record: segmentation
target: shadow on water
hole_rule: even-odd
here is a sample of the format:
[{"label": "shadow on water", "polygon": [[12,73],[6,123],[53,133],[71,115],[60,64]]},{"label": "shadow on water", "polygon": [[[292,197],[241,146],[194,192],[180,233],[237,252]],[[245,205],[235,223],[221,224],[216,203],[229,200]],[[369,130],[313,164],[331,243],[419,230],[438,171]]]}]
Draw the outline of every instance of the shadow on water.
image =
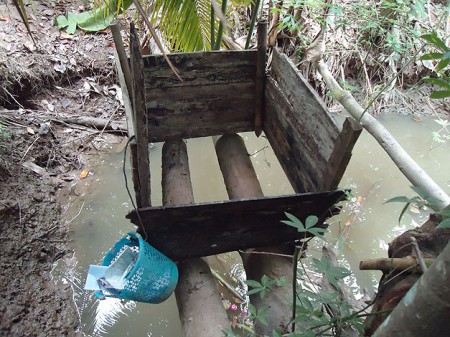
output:
[{"label": "shadow on water", "polygon": [[[72,186],[66,193],[67,205],[66,219],[70,222],[73,258],[58,262],[53,271],[54,279],[58,282],[72,283],[74,291],[74,299],[82,321],[81,331],[89,336],[181,336],[181,329],[175,300],[173,295],[164,303],[155,305],[109,299],[101,301],[96,300],[91,293],[83,290],[88,264],[99,264],[107,251],[119,238],[135,228],[124,217],[133,208],[126,191],[122,171],[123,153],[111,153],[90,161],[90,174]],[[410,185],[382,149],[367,133],[363,132],[354,150],[352,159],[341,182],[341,187],[351,188],[355,198],[344,206],[342,213],[330,221],[329,241],[342,252],[340,262],[354,271],[354,277],[349,282],[349,286],[355,288],[365,288],[372,294],[379,279],[379,273],[357,271],[360,259],[386,256],[387,243],[406,229],[413,228],[426,218],[428,212],[413,209],[407,212],[399,225],[398,218],[403,204],[385,204],[386,200],[399,195],[413,196]],[[432,130],[440,129],[432,120],[416,122],[407,117],[397,116],[387,116],[380,119],[412,156],[446,191],[450,193],[450,165],[449,156],[450,144],[444,144],[432,150]],[[226,200],[227,195],[210,137],[188,140],[189,161],[195,200],[199,202]],[[265,138],[256,138],[251,132],[243,135],[265,195],[269,196],[291,194],[293,191]],[[243,274],[239,258],[233,252],[209,258],[211,266],[221,275],[238,283]],[[161,205],[161,154],[162,144],[157,143],[151,150],[152,196],[152,205]],[[133,185],[129,177],[130,190]]]}]

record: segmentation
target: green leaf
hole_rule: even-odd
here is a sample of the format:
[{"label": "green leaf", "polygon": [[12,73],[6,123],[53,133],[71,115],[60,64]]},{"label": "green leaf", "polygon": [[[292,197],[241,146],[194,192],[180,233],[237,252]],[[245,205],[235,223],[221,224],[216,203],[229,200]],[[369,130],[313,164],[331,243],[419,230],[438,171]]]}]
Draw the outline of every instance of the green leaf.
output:
[{"label": "green leaf", "polygon": [[314,215],[311,215],[307,217],[305,221],[305,225],[306,229],[308,229],[312,227],[318,223],[318,217]]},{"label": "green leaf", "polygon": [[262,323],[262,324],[267,326],[268,324],[267,315],[268,307],[264,306],[265,307],[261,307],[258,311],[257,320]]},{"label": "green leaf", "polygon": [[252,304],[250,303],[249,302],[248,307],[250,314],[254,316],[255,317],[256,317],[257,311],[256,307]]},{"label": "green leaf", "polygon": [[450,97],[450,90],[445,90],[443,91],[437,91],[433,92],[430,96],[430,98],[435,99],[440,99]]},{"label": "green leaf", "polygon": [[325,233],[325,229],[319,227],[309,228],[308,232],[314,235],[314,236],[326,241],[324,237],[323,236],[324,231]]},{"label": "green leaf", "polygon": [[439,213],[445,218],[450,218],[450,208],[448,207],[447,207]]},{"label": "green leaf", "polygon": [[272,337],[282,337],[282,336],[281,332],[277,330],[273,330],[272,333]]},{"label": "green leaf", "polygon": [[450,219],[446,219],[446,220],[441,221],[436,228],[440,229],[443,228],[450,228]]},{"label": "green leaf", "polygon": [[402,202],[408,202],[406,203],[410,202],[410,199],[405,196],[398,196],[393,198],[392,198],[388,200],[385,202],[384,203],[400,202],[404,203]]},{"label": "green leaf", "polygon": [[247,293],[248,296],[251,296],[252,295],[260,292],[263,291],[264,288],[254,288],[250,290]]},{"label": "green leaf", "polygon": [[249,286],[255,288],[261,288],[263,287],[262,284],[257,281],[253,280],[245,280],[244,282]]},{"label": "green leaf", "polygon": [[425,54],[420,57],[420,60],[430,60],[439,59],[443,58],[444,54],[442,53],[428,53],[430,54]]},{"label": "green leaf", "polygon": [[77,22],[79,14],[74,14],[76,13],[69,12],[68,15],[68,26],[66,29],[67,34],[73,35],[75,33],[77,26]]},{"label": "green leaf", "polygon": [[285,276],[281,276],[281,277],[276,279],[275,281],[277,286],[280,287],[284,286],[286,282],[286,278]]},{"label": "green leaf", "polygon": [[447,89],[450,89],[450,83],[447,82],[441,79],[435,78],[434,78],[427,77],[423,79],[425,82],[436,85],[443,87]]},{"label": "green leaf", "polygon": [[436,32],[432,32],[431,34],[425,34],[420,37],[431,43],[443,51],[448,51],[448,49],[444,42],[438,37]]},{"label": "green leaf", "polygon": [[435,68],[435,71],[438,72],[442,70],[447,67],[447,66],[450,62],[450,58],[445,58],[443,59],[439,62]]},{"label": "green leaf", "polygon": [[405,206],[403,208],[399,216],[398,221],[400,225],[401,221],[401,220],[404,215],[408,209],[411,203],[409,202],[407,202]]},{"label": "green leaf", "polygon": [[62,29],[68,26],[69,25],[68,21],[66,17],[62,15],[61,15],[56,18],[55,19],[55,25],[60,29]]}]

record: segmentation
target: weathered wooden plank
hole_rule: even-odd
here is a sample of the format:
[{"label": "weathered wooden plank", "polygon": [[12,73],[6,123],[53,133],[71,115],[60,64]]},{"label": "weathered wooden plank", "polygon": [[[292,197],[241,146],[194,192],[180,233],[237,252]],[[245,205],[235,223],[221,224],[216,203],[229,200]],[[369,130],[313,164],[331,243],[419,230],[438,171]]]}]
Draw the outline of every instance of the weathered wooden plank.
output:
[{"label": "weathered wooden plank", "polygon": [[[129,92],[121,65],[117,51],[114,51],[115,62],[120,84],[122,91],[122,97],[124,105],[125,112],[127,125],[127,132],[129,139],[135,135],[133,121],[133,110]],[[130,84],[131,82],[131,71],[130,73]]]},{"label": "weathered wooden plank", "polygon": [[143,71],[143,63],[140,51],[140,44],[133,22],[130,27],[130,63],[132,82],[132,96],[134,116],[133,117],[135,134],[137,147],[136,151],[138,178],[140,196],[135,199],[141,203],[139,207],[151,206],[150,178],[148,140],[147,117],[145,110],[145,98]]},{"label": "weathered wooden plank", "polygon": [[294,108],[301,124],[303,128],[309,132],[316,140],[321,156],[328,159],[333,149],[333,145],[339,133],[339,126],[329,114],[323,102],[317,94],[298,71],[293,63],[285,54],[281,54],[274,48],[272,64],[271,76],[275,79],[284,95]]},{"label": "weathered wooden plank", "polygon": [[269,76],[266,81],[266,109],[264,119],[264,131],[285,173],[294,189],[298,193],[316,191],[324,191],[324,178],[323,174],[326,170],[327,166],[328,158],[324,158],[318,148],[318,142],[324,141],[313,130],[309,130],[302,125],[300,116],[288,102],[274,80]]},{"label": "weathered wooden plank", "polygon": [[344,122],[340,133],[335,142],[333,151],[328,161],[328,174],[323,175],[326,180],[325,189],[328,190],[336,189],[339,183],[340,182],[352,155],[352,150],[362,131],[362,126],[351,117],[347,117]]},{"label": "weathered wooden plank", "polygon": [[[284,211],[293,214],[303,221],[310,215],[316,215],[320,218],[318,226],[322,226],[324,221],[336,211],[334,204],[345,197],[345,191],[329,191],[331,192],[300,194],[289,196],[236,200],[212,203],[178,206],[154,207],[139,209],[139,213],[149,237],[146,239],[150,244],[172,259],[177,261],[191,258],[256,247],[268,246],[290,241],[304,237],[304,233],[298,233],[296,229],[279,222],[286,218]],[[133,211],[126,216],[135,224],[139,224],[136,212]]]},{"label": "weathered wooden plank", "polygon": [[178,87],[163,89],[153,89],[148,91],[151,98],[147,102],[149,141],[156,142],[169,139],[202,137],[230,133],[249,131],[254,130],[254,83],[231,83],[204,87],[201,91],[186,87]]},{"label": "weathered wooden plank", "polygon": [[145,84],[147,88],[185,87],[203,86],[207,85],[240,82],[255,82],[256,70],[256,51],[217,51],[186,53],[169,54],[167,55],[174,65],[180,72],[183,82],[179,81],[170,69],[164,59],[158,55],[151,55],[144,57],[143,62],[144,62]]},{"label": "weathered wooden plank", "polygon": [[257,59],[256,79],[255,88],[255,134],[259,137],[262,132],[262,128],[264,108],[264,98],[266,71],[265,72],[266,66],[267,40],[267,22],[258,22],[258,36]]}]

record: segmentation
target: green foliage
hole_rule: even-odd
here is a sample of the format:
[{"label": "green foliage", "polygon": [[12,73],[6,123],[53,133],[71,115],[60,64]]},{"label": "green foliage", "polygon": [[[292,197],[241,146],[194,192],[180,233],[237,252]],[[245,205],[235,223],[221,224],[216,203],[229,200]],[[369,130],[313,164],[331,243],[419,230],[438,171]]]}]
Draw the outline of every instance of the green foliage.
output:
[{"label": "green foliage", "polygon": [[268,324],[267,317],[267,313],[268,307],[264,306],[258,309],[253,305],[250,302],[249,305],[250,319],[255,319],[267,326]]},{"label": "green foliage", "polygon": [[170,43],[172,51],[184,51],[207,50],[211,49],[210,41],[211,37],[211,2],[207,0],[157,0],[154,3],[154,9],[152,19],[153,23],[157,24],[165,38]]},{"label": "green foliage", "polygon": [[117,15],[125,11],[133,2],[132,0],[109,0],[111,1],[106,1],[97,8],[83,13],[75,13],[69,12],[66,19],[64,15],[58,16],[55,20],[55,24],[58,28],[63,29],[65,28],[68,34],[74,34],[77,27],[89,32],[94,32],[106,29]]},{"label": "green foliage", "polygon": [[406,203],[402,210],[399,217],[399,223],[411,204],[412,204],[419,208],[428,207],[434,210],[436,213],[441,215],[443,220],[438,224],[437,228],[450,228],[450,205],[440,211],[438,205],[437,200],[432,197],[427,193],[420,188],[411,185],[411,189],[418,194],[413,197],[409,198],[405,196],[400,196],[392,198],[386,201],[386,203],[397,202]]},{"label": "green foliage", "polygon": [[274,286],[282,286],[284,285],[286,281],[284,276],[278,279],[273,280],[268,278],[266,275],[263,275],[260,282],[252,280],[246,280],[245,283],[249,286],[253,288],[247,292],[249,296],[254,294],[259,293],[261,298],[263,298],[270,289]]},{"label": "green foliage", "polygon": [[333,286],[338,287],[337,281],[342,279],[352,274],[347,269],[338,266],[334,266],[328,258],[322,256],[320,260],[313,258],[313,265],[317,272],[324,274],[328,280]]},{"label": "green foliage", "polygon": [[[409,1],[397,0],[388,0],[360,2],[356,1],[352,2],[338,3],[320,0],[293,0],[284,2],[285,6],[280,9],[272,9],[281,13],[282,17],[279,24],[281,29],[287,29],[291,32],[295,30],[299,31],[303,28],[301,23],[296,20],[292,12],[286,10],[291,5],[294,9],[306,12],[309,19],[320,24],[327,24],[335,30],[340,29],[344,31],[351,29],[355,31],[357,37],[356,44],[370,48],[385,49],[386,55],[390,55],[398,60],[418,42],[421,33],[420,28],[413,23],[419,18],[426,17],[424,6],[426,0]],[[397,34],[398,30],[402,30],[402,34]]]},{"label": "green foliage", "polygon": [[295,228],[301,233],[305,233],[305,237],[307,233],[309,233],[316,237],[322,238],[326,229],[318,227],[314,227],[318,222],[317,216],[311,215],[307,217],[305,221],[305,225],[296,217],[289,213],[285,212],[286,217],[290,220],[282,220],[281,222],[285,224]]},{"label": "green foliage", "polygon": [[428,42],[433,51],[426,54],[422,55],[421,60],[424,61],[435,61],[436,63],[434,71],[439,78],[426,77],[423,81],[440,87],[444,90],[436,90],[429,96],[434,99],[440,99],[450,97],[450,78],[446,71],[450,63],[450,48],[446,46],[445,42],[438,35],[436,31],[421,36],[422,39]]}]

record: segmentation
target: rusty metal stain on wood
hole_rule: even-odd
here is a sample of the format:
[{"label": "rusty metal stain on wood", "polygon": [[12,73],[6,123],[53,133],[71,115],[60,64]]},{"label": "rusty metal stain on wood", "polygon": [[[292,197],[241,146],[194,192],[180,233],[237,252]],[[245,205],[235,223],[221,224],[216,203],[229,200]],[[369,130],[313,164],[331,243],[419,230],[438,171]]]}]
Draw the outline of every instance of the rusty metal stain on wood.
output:
[{"label": "rusty metal stain on wood", "polygon": [[[169,257],[177,261],[191,258],[211,255],[235,250],[279,244],[304,237],[304,233],[298,233],[296,229],[280,222],[286,218],[283,212],[288,212],[296,216],[303,222],[308,215],[317,215],[320,220],[318,226],[323,226],[323,222],[338,211],[334,205],[345,197],[345,192],[340,190],[320,193],[299,194],[288,196],[245,199],[181,206],[170,206],[154,207],[138,209],[148,235],[148,242]],[[127,216],[134,224],[138,224],[136,212],[132,211]]]}]

